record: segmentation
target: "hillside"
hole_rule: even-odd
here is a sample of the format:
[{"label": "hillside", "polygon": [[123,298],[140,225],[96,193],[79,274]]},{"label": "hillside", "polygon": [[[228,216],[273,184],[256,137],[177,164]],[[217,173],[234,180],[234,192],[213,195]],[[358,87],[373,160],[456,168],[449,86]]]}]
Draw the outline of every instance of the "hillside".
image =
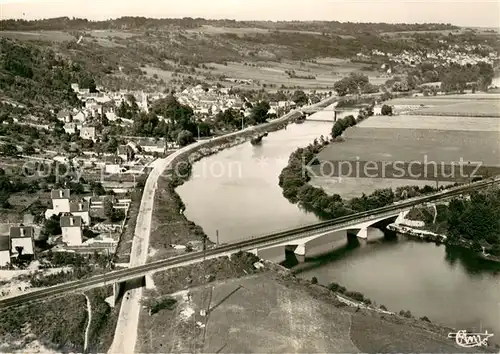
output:
[{"label": "hillside", "polygon": [[[167,91],[204,83],[252,89],[275,89],[284,88],[323,89],[332,90],[335,82],[350,72],[364,72],[373,84],[382,84],[389,78],[380,67],[389,60],[382,57],[359,57],[359,53],[370,54],[374,51],[401,53],[406,50],[422,53],[432,50],[444,49],[449,46],[480,43],[484,51],[500,49],[500,38],[497,34],[480,30],[460,28],[446,24],[406,24],[318,22],[270,22],[263,21],[239,22],[231,20],[179,19],[154,19],[138,17],[123,17],[118,19],[94,22],[82,19],[61,18],[35,21],[11,20],[0,21],[2,43],[0,68],[3,82],[0,87],[5,95],[15,100],[40,104],[74,102],[67,90],[69,82],[78,82],[82,87],[93,86],[92,81],[109,89],[126,89],[154,91]],[[227,78],[252,79],[252,84],[227,84]],[[21,53],[15,59],[9,52]]]},{"label": "hillside", "polygon": [[65,106],[73,106],[79,104],[75,93],[71,91],[70,84],[77,81],[83,87],[95,89],[95,84],[91,75],[78,63],[64,60],[49,48],[6,39],[0,37],[0,98],[24,104],[28,106],[35,105],[44,107]]}]

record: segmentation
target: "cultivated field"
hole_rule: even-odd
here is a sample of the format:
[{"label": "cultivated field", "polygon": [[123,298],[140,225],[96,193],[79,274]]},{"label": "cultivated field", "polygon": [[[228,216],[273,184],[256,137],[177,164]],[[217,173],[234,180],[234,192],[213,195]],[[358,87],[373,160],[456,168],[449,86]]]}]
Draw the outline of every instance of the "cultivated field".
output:
[{"label": "cultivated field", "polygon": [[496,100],[495,101],[489,100],[470,100],[470,101],[447,105],[442,105],[420,109],[411,112],[410,114],[419,115],[447,116],[449,115],[471,117],[500,117],[500,101]]},{"label": "cultivated field", "polygon": [[392,105],[413,105],[436,106],[458,104],[466,102],[480,102],[484,101],[492,103],[498,102],[500,99],[500,94],[492,93],[476,93],[474,94],[448,95],[432,96],[407,97],[397,98],[385,102],[385,104]]},{"label": "cultivated field", "polygon": [[378,116],[373,116],[359,123],[356,127],[363,128],[408,129],[414,129],[439,130],[479,132],[500,132],[500,119],[488,117],[468,117],[446,116],[440,116],[412,114],[413,115]]},{"label": "cultivated field", "polygon": [[[263,83],[276,85],[278,88],[284,85],[288,87],[293,86],[309,89],[313,89],[325,87],[333,87],[334,83],[353,71],[362,72],[369,77],[371,84],[380,84],[386,81],[388,77],[381,77],[379,73],[364,71],[362,70],[363,66],[359,64],[342,61],[342,64],[331,64],[304,62],[284,61],[280,63],[271,61],[263,62],[262,61],[257,64],[229,62],[225,65],[213,63],[207,63],[208,70],[197,70],[201,75],[223,75],[228,78],[245,79],[250,79]],[[290,78],[286,71],[293,70],[298,77],[313,76],[316,79]]]},{"label": "cultivated field", "polygon": [[[302,352],[370,352],[389,351],[456,352],[453,341],[446,338],[447,330],[424,322],[385,315],[387,318],[371,311],[362,310],[357,313],[354,308],[343,305],[333,293],[324,288],[288,276],[282,277],[271,271],[238,279],[216,282],[176,293],[171,296],[178,301],[172,310],[166,309],[151,316],[143,314],[136,351],[143,352],[188,352],[227,353],[253,353],[272,352],[279,353]],[[200,315],[200,310],[206,310],[206,316]]]},{"label": "cultivated field", "polygon": [[461,157],[466,161],[480,161],[486,166],[500,166],[499,131],[465,131],[383,128],[352,127],[344,133],[345,141],[340,143],[334,143],[329,145],[318,154],[318,159],[329,161],[348,160],[355,161],[357,157],[362,161],[422,161],[426,155],[428,161],[434,161],[446,163],[453,161],[459,161]]}]

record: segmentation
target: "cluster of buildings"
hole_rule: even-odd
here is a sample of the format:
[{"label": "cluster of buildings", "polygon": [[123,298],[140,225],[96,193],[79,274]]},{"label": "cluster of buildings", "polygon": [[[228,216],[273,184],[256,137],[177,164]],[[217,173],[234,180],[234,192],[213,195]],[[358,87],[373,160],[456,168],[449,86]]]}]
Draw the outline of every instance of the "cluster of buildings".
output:
[{"label": "cluster of buildings", "polygon": [[[55,216],[60,216],[59,221],[59,225],[61,229],[61,235],[52,236],[47,240],[47,244],[63,246],[61,250],[76,250],[85,251],[85,247],[90,248],[94,251],[98,251],[100,248],[110,250],[114,249],[118,241],[103,234],[91,239],[84,241],[84,229],[87,228],[91,229],[91,212],[97,213],[104,208],[104,201],[103,197],[88,197],[81,199],[71,198],[70,189],[51,190],[51,208],[46,210],[45,217],[47,220]],[[35,257],[35,240],[39,239],[40,233],[39,228],[33,225],[25,225],[21,224],[18,226],[10,226],[9,235],[0,235],[0,268],[12,263],[12,258],[19,258],[30,260]],[[113,200],[113,208],[118,209],[128,210],[130,203],[130,199],[122,199],[120,200]],[[108,231],[115,231],[116,228],[111,225]],[[103,227],[100,225],[95,228],[101,232]]]},{"label": "cluster of buildings", "polygon": [[[415,66],[425,62],[429,62],[439,64],[450,64],[455,63],[461,65],[471,64],[473,65],[482,62],[490,64],[499,59],[498,53],[493,52],[489,52],[487,56],[476,53],[487,49],[480,45],[466,45],[461,46],[455,45],[449,45],[447,49],[429,50],[424,53],[419,51],[410,51],[406,50],[396,54],[382,51],[375,49],[368,53],[358,53],[357,57],[361,59],[369,59],[375,57],[384,57],[394,64],[409,66]],[[384,69],[390,74],[391,69],[388,64]],[[445,45],[443,40],[439,41]]]},{"label": "cluster of buildings", "polygon": [[57,113],[57,119],[64,123],[64,129],[67,134],[75,134],[79,132],[80,138],[91,140],[95,142],[97,138],[97,132],[94,123],[99,117],[104,117],[113,122],[119,119],[124,126],[133,124],[132,120],[117,116],[116,112],[117,108],[131,96],[135,97],[135,101],[140,110],[148,113],[150,102],[167,96],[162,93],[149,94],[142,91],[135,91],[121,90],[117,92],[107,92],[101,87],[97,88],[99,92],[91,92],[87,89],[80,88],[78,84],[72,84],[71,87],[78,97],[84,104],[83,108],[70,110],[63,110]]},{"label": "cluster of buildings", "polygon": [[[248,100],[237,95],[231,94],[229,88],[219,88],[215,86],[208,88],[204,88],[201,84],[187,89],[175,95],[180,104],[186,105],[192,108],[194,112],[202,116],[209,117],[215,115],[220,112],[223,112],[229,108],[242,111],[245,118],[251,114],[251,109],[245,104]],[[295,108],[295,102],[290,100],[286,101],[270,102],[270,107],[269,114],[274,114],[278,115],[283,113],[287,109]]]},{"label": "cluster of buildings", "polygon": [[238,96],[230,93],[230,88],[222,88],[212,87],[205,90],[201,84],[190,88],[186,88],[184,91],[175,94],[176,97],[180,104],[186,105],[192,108],[194,112],[203,115],[211,116],[230,108],[238,110],[242,109],[244,106],[244,101]]}]

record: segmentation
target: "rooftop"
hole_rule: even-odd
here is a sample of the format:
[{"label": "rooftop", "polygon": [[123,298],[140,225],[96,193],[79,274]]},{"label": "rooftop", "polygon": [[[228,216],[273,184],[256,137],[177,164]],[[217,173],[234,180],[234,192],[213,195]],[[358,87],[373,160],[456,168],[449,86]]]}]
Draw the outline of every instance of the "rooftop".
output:
[{"label": "rooftop", "polygon": [[20,226],[18,227],[11,227],[10,230],[10,238],[29,238],[33,237],[34,233],[34,228],[30,226]]},{"label": "rooftop", "polygon": [[87,201],[71,201],[70,204],[70,212],[84,212],[89,211],[89,202]]},{"label": "rooftop", "polygon": [[60,222],[60,226],[63,227],[81,227],[82,223],[82,218],[79,216],[72,216],[64,215],[66,216],[61,216]]},{"label": "rooftop", "polygon": [[51,193],[51,199],[69,199],[70,197],[70,190],[68,189],[62,189],[58,190],[52,190]]}]

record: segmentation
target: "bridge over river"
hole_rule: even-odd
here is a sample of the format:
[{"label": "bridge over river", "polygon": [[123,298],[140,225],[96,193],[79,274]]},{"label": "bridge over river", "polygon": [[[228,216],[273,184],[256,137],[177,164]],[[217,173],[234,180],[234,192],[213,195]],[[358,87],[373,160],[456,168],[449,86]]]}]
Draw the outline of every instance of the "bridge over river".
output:
[{"label": "bridge over river", "polygon": [[[290,247],[295,246],[295,251],[297,255],[306,257],[308,247],[314,240],[324,236],[336,238],[345,237],[348,231],[354,231],[359,238],[366,238],[368,234],[368,228],[374,226],[384,221],[394,219],[401,213],[419,205],[441,201],[475,190],[486,188],[500,181],[499,177],[456,187],[428,195],[402,201],[380,208],[310,225],[261,236],[257,236],[205,251],[191,253],[167,259],[112,272],[86,279],[66,283],[0,299],[0,309],[21,305],[27,302],[38,301],[51,297],[64,295],[70,292],[78,292],[113,284],[116,301],[122,292],[123,288],[127,287],[127,282],[138,279],[146,279],[150,275],[158,271],[184,266],[205,260],[233,254],[242,251],[252,252],[257,255],[259,250],[281,246]],[[138,286],[144,286],[146,281],[141,281]]]}]

